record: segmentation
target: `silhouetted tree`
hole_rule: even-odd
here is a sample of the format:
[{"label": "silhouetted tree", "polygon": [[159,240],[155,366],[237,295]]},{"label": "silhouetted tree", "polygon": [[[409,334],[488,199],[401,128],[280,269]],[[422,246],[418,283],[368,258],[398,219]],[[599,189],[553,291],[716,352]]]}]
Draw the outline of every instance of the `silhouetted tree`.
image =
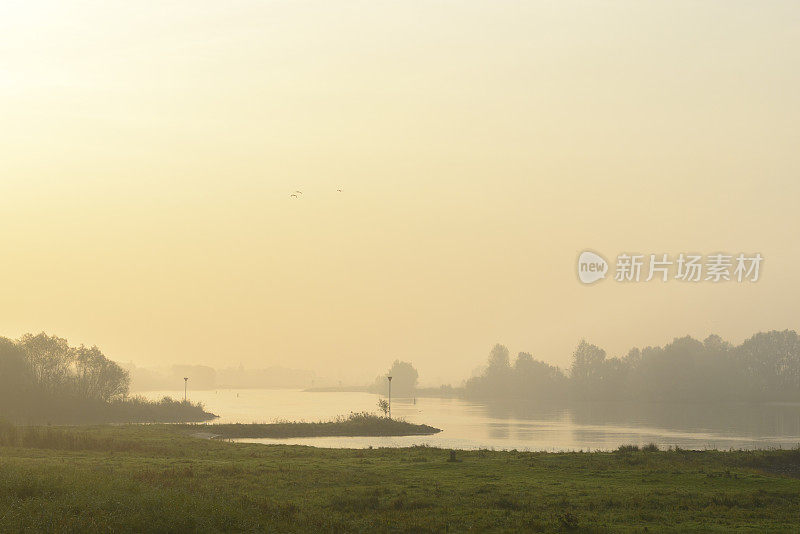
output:
[{"label": "silhouetted tree", "polygon": [[492,349],[489,355],[488,362],[488,366],[489,372],[497,371],[504,372],[510,368],[509,350],[504,346],[500,344],[496,344]]},{"label": "silhouetted tree", "polygon": [[783,330],[756,334],[742,343],[735,351],[735,359],[741,370],[742,378],[742,387],[746,389],[746,398],[757,399],[769,396],[779,400],[800,400],[800,339],[795,331]]},{"label": "silhouetted tree", "polygon": [[565,383],[565,378],[562,372],[558,368],[534,359],[531,354],[520,352],[512,368],[510,363],[509,352],[505,346],[498,344],[492,348],[488,358],[487,366],[481,375],[469,379],[465,385],[465,394],[468,398],[491,399],[525,399],[552,400],[563,396]]},{"label": "silhouetted tree", "polygon": [[600,389],[603,378],[603,369],[606,357],[606,352],[595,345],[589,343],[582,339],[573,354],[572,363],[570,369],[570,380],[573,387],[573,391],[576,396],[581,397],[588,398],[596,395]]},{"label": "silhouetted tree", "polygon": [[130,379],[129,374],[116,363],[107,359],[97,346],[87,348],[82,345],[74,350],[76,369],[75,381],[77,390],[81,397],[106,401],[119,396],[123,396],[127,393]]},{"label": "silhouetted tree", "polygon": [[213,417],[197,405],[168,400],[156,404],[142,399],[125,399],[129,382],[128,373],[116,363],[110,360],[95,346],[70,347],[65,339],[41,333],[36,335],[26,334],[16,341],[0,337],[0,416],[28,423],[44,422],[73,423],[116,421],[166,421],[170,422],[206,420]]},{"label": "silhouetted tree", "polygon": [[19,343],[26,353],[28,361],[31,366],[36,383],[44,390],[51,393],[62,389],[68,381],[68,371],[73,358],[67,340],[56,336],[49,336],[43,332],[36,335],[26,334],[21,337]]},{"label": "silhouetted tree", "polygon": [[559,368],[535,359],[530,353],[520,352],[513,366],[513,381],[512,389],[515,397],[546,400],[554,400],[562,397],[566,386],[566,378]]},{"label": "silhouetted tree", "polygon": [[602,348],[582,340],[574,351],[568,379],[558,368],[536,360],[528,353],[520,352],[513,366],[509,364],[508,349],[497,344],[490,353],[487,366],[481,374],[465,382],[464,395],[471,398],[490,399],[518,398],[539,400],[571,398],[578,400],[620,400],[666,402],[774,401],[800,401],[800,336],[792,330],[758,333],[736,348],[713,333],[701,342],[688,336],[677,338],[663,347],[632,348],[623,358],[609,358]]},{"label": "silhouetted tree", "polygon": [[395,360],[387,373],[376,377],[375,381],[370,389],[376,393],[387,394],[388,390],[388,383],[387,376],[392,376],[392,396],[397,397],[412,396],[416,388],[418,381],[418,371],[413,367],[411,363]]}]

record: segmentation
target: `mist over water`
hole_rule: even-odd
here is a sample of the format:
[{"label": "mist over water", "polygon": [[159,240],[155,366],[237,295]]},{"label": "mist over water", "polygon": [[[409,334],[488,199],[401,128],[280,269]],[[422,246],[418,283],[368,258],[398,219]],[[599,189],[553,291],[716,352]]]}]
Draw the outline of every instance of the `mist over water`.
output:
[{"label": "mist over water", "polygon": [[[486,403],[452,399],[418,397],[392,399],[392,415],[414,423],[425,423],[444,430],[434,436],[373,437],[340,437],[273,439],[247,439],[238,441],[352,448],[426,445],[445,448],[474,449],[481,448],[560,451],[567,450],[612,450],[623,444],[640,444],[655,443],[664,448],[676,446],[687,449],[717,448],[722,449],[791,448],[800,444],[800,403],[772,403],[752,405],[734,403],[716,404],[623,403],[615,402],[572,403],[568,406],[550,406],[540,403]],[[222,415],[214,422],[225,423],[273,422],[277,420],[325,420],[354,411],[375,411],[379,395],[359,392],[312,392],[278,389],[223,389],[190,392],[190,400],[203,402],[207,410]],[[155,400],[167,395],[182,398],[183,391],[145,391],[144,396]]]}]

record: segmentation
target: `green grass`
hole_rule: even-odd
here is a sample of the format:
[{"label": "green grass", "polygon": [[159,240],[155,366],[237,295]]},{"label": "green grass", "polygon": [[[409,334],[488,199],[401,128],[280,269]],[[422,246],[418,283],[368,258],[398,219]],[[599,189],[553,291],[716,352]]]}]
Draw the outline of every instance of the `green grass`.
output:
[{"label": "green grass", "polygon": [[800,479],[795,478],[800,464],[800,450],[742,452],[637,450],[629,447],[608,453],[541,453],[477,451],[450,451],[431,448],[351,450],[319,449],[298,446],[243,444],[193,438],[185,428],[167,425],[128,425],[72,428],[4,429],[0,434],[0,517],[4,531],[119,532],[265,531],[270,532],[467,532],[585,531],[602,532],[684,531],[751,532],[797,531],[800,523]]},{"label": "green grass", "polygon": [[339,417],[332,421],[318,422],[281,422],[266,424],[221,424],[183,425],[195,432],[207,432],[222,438],[281,438],[304,437],[337,436],[394,436],[427,435],[438,433],[440,429],[422,424],[413,424],[402,420],[379,416],[366,413],[352,413],[346,417]]}]

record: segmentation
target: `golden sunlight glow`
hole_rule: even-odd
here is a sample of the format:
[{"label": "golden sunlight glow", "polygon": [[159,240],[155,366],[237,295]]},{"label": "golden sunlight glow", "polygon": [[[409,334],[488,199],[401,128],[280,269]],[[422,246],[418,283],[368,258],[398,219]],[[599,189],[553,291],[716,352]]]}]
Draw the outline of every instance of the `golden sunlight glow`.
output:
[{"label": "golden sunlight glow", "polygon": [[[117,361],[153,365],[165,362],[263,367],[276,364],[313,369],[332,377],[370,379],[397,357],[414,362],[423,384],[462,380],[497,341],[562,366],[582,337],[618,355],[634,345],[664,344],[676,336],[718,334],[735,342],[760,329],[797,327],[800,251],[792,233],[797,227],[800,160],[800,4],[776,1],[768,11],[755,2],[585,4],[550,2],[359,2],[336,6],[327,2],[90,2],[73,4],[13,1],[0,6],[0,218],[3,242],[0,322],[7,337],[45,330],[75,342],[96,343]],[[765,257],[762,279],[754,284],[579,284],[575,272],[576,255],[586,248],[604,253],[759,252]]]}]

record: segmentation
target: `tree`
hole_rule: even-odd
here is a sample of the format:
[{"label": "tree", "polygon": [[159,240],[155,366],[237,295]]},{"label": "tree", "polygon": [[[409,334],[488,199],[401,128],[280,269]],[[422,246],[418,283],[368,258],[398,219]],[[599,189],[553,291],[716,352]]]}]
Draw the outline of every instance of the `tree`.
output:
[{"label": "tree", "polygon": [[588,343],[582,339],[573,354],[573,359],[570,371],[570,376],[572,380],[581,383],[587,383],[601,376],[602,366],[606,357],[606,352],[595,345]]},{"label": "tree", "polygon": [[116,363],[107,359],[97,346],[88,348],[83,345],[77,347],[70,347],[66,339],[41,333],[36,335],[26,334],[19,340],[19,345],[23,351],[35,382],[43,392],[53,395],[72,395],[85,399],[106,401],[119,396],[123,396],[127,393],[129,384],[129,374]]},{"label": "tree", "polygon": [[520,352],[513,366],[513,385],[512,389],[514,397],[551,401],[562,396],[565,383],[565,377],[559,368],[535,359],[530,353]]},{"label": "tree", "polygon": [[36,335],[26,334],[18,341],[25,351],[33,372],[36,383],[46,391],[53,392],[63,389],[69,380],[69,369],[73,359],[71,350],[66,339],[48,335],[43,332]]},{"label": "tree", "polygon": [[380,411],[383,413],[385,417],[388,417],[390,406],[387,400],[385,399],[379,399],[377,404]]},{"label": "tree", "polygon": [[4,416],[15,415],[23,415],[35,408],[33,403],[36,402],[34,391],[36,385],[34,381],[31,367],[27,361],[24,349],[18,344],[10,339],[2,337],[0,341],[0,408]]},{"label": "tree", "polygon": [[512,369],[510,364],[509,351],[504,345],[496,344],[489,353],[488,364],[485,374],[486,380],[484,385],[489,391],[494,392],[501,391],[510,392],[512,387],[513,377]]},{"label": "tree", "polygon": [[393,395],[400,397],[413,395],[418,382],[418,373],[411,363],[395,360],[386,374],[376,377],[372,390],[384,394],[388,393],[388,383],[387,376],[392,376],[391,390]]},{"label": "tree", "polygon": [[486,367],[480,375],[470,378],[465,385],[465,395],[470,398],[489,399],[532,399],[546,401],[550,401],[563,395],[562,389],[565,378],[561,370],[544,362],[534,359],[530,353],[523,352],[519,353],[512,367],[509,360],[509,351],[505,346],[498,344],[490,351]]},{"label": "tree", "polygon": [[81,396],[85,398],[107,401],[115,397],[124,396],[128,391],[130,379],[129,374],[116,363],[107,359],[97,346],[89,348],[82,345],[74,350],[76,373],[75,379],[76,389]]},{"label": "tree", "polygon": [[758,398],[768,395],[781,400],[797,400],[800,396],[800,338],[795,331],[780,331],[760,332],[745,341],[735,349],[735,359],[741,369],[748,397]]},{"label": "tree", "polygon": [[587,399],[592,398],[615,399],[621,399],[629,396],[630,388],[628,378],[631,368],[637,361],[639,356],[638,351],[630,351],[624,359],[614,358],[606,358],[606,351],[582,339],[573,354],[573,359],[570,371],[570,378],[573,394],[578,398]]},{"label": "tree", "polygon": [[488,367],[490,371],[503,371],[510,368],[509,350],[504,345],[496,344],[490,352],[488,360]]}]

